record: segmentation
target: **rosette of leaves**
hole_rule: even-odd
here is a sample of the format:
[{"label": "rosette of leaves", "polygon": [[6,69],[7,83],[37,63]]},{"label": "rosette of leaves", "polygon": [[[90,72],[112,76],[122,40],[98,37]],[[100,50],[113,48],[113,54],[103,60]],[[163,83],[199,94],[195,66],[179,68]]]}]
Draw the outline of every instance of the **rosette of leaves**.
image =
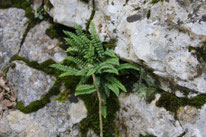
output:
[{"label": "rosette of leaves", "polygon": [[51,66],[63,72],[59,77],[75,76],[79,76],[80,80],[76,88],[75,95],[93,94],[96,91],[99,102],[99,108],[100,130],[100,137],[104,136],[103,135],[102,118],[102,114],[106,119],[106,99],[109,98],[111,93],[113,93],[117,96],[119,95],[120,91],[127,92],[125,86],[116,78],[122,70],[129,69],[133,69],[139,71],[140,69],[139,67],[133,64],[128,63],[120,64],[119,59],[112,50],[108,49],[109,48],[104,49],[103,45],[96,32],[95,25],[91,22],[89,31],[89,35],[85,34],[80,26],[74,23],[76,34],[71,32],[65,31],[63,32],[68,36],[65,39],[69,47],[66,51],[71,56],[67,56],[65,59],[76,64],[76,67],[67,66],[59,64],[54,64]]}]

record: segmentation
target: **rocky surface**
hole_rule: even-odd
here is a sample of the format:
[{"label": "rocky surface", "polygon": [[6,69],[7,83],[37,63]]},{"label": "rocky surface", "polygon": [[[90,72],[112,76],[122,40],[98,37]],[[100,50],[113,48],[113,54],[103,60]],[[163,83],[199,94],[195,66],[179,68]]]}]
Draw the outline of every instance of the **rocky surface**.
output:
[{"label": "rocky surface", "polygon": [[[0,118],[0,123],[4,126],[0,126],[0,135],[8,137],[18,136],[23,137],[23,136],[32,137],[54,137],[58,136],[65,137],[75,137],[80,136],[79,127],[74,123],[86,117],[87,115],[87,111],[85,107],[83,102],[80,100],[76,105],[80,107],[82,109],[80,109],[72,114],[71,114],[70,110],[72,105],[70,102],[65,103],[61,103],[54,101],[52,101],[52,102],[36,112],[29,114],[25,114],[17,110],[15,111],[8,112],[8,114],[5,114],[3,118],[1,120]],[[81,117],[82,118],[78,118],[74,116],[77,115]]]},{"label": "rocky surface", "polygon": [[88,5],[87,3],[83,2],[80,0],[50,0],[50,1],[54,8],[52,9],[51,10],[50,15],[53,16],[54,22],[55,22],[69,26],[73,27],[74,23],[75,22],[82,25],[84,28],[85,26],[86,20],[88,20],[89,19],[92,12],[92,8],[91,4]]},{"label": "rocky surface", "polygon": [[[129,0],[126,4],[124,0],[110,0],[112,1],[103,0],[101,1],[96,1],[96,10],[93,22],[96,24],[101,40],[106,41],[113,39],[117,39],[117,44],[115,51],[122,59],[129,60],[145,66],[153,70],[156,75],[160,78],[162,88],[167,91],[172,91],[170,87],[172,86],[178,89],[186,89],[192,92],[202,93],[206,93],[206,81],[204,78],[205,72],[203,64],[199,62],[196,56],[189,51],[189,47],[199,47],[203,46],[203,41],[206,40],[206,33],[205,28],[206,24],[205,19],[205,7],[206,3],[202,1],[173,1],[175,0],[165,1],[162,5],[161,2],[154,5],[148,3],[143,0],[135,1],[137,0]],[[68,9],[66,3],[65,5],[58,1],[54,0],[50,1],[54,4],[54,10],[56,7],[56,12],[54,12],[54,21],[56,16],[64,17],[65,13],[60,11],[63,9]],[[76,21],[77,18],[82,21],[76,23],[82,24],[85,22],[81,16],[67,16],[61,21],[55,20],[66,25],[71,26],[71,21]],[[67,12],[78,11],[79,7],[84,7],[80,5],[77,7],[70,8]],[[81,10],[79,14],[83,15],[91,10],[91,5],[90,8],[85,10]],[[72,3],[77,3],[80,1],[76,0]],[[60,9],[57,7],[63,7]]]},{"label": "rocky surface", "polygon": [[205,106],[201,109],[197,109],[194,107],[188,106],[184,106],[186,107],[180,107],[177,114],[178,114],[178,118],[180,122],[184,128],[186,132],[186,135],[183,137],[194,137],[192,136],[198,137],[202,137],[206,136],[206,125],[205,120],[206,116],[205,114],[206,110],[206,106]]},{"label": "rocky surface", "polygon": [[21,48],[19,55],[31,61],[38,61],[38,63],[41,63],[49,59],[53,59],[56,62],[60,62],[66,57],[66,53],[59,47],[59,43],[57,39],[53,39],[49,38],[50,37],[45,34],[46,29],[47,29],[52,25],[45,21],[44,21],[37,25],[29,31],[25,40]]},{"label": "rocky surface", "polygon": [[13,8],[9,8],[11,9],[0,9],[0,70],[2,70],[8,66],[9,59],[15,54],[17,54],[20,48],[21,41],[23,37],[23,35],[27,26],[27,23],[28,19],[24,16],[25,12],[24,10]]},{"label": "rocky surface", "polygon": [[142,99],[139,98],[137,94],[121,94],[119,98],[120,102],[120,110],[118,113],[117,120],[117,124],[116,124],[118,128],[120,133],[120,137],[126,137],[124,136],[133,137],[141,135],[152,135],[158,137],[177,137],[183,133],[184,131],[179,122],[176,120],[174,118],[170,113],[163,108],[159,108],[155,106],[155,102],[148,104]]},{"label": "rocky surface", "polygon": [[40,99],[42,95],[46,94],[53,85],[56,79],[56,78],[50,76],[45,74],[45,73],[31,68],[25,65],[25,63],[21,61],[14,61],[16,62],[11,62],[15,64],[15,66],[11,68],[10,68],[7,74],[7,78],[9,85],[10,85],[15,89],[17,90],[17,95],[18,101],[22,101],[25,106],[29,105],[32,102]]}]

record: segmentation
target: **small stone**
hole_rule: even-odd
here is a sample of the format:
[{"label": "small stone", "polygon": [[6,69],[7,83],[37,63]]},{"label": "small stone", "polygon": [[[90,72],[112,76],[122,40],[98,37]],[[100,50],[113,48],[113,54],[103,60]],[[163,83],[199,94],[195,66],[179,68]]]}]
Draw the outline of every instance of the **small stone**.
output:
[{"label": "small stone", "polygon": [[45,94],[46,94],[53,85],[56,79],[56,78],[50,76],[41,71],[28,67],[24,62],[20,61],[16,61],[12,62],[15,63],[15,68],[10,68],[7,74],[7,78],[9,85],[10,85],[17,91],[17,95],[18,101],[22,101],[25,106],[29,105],[30,103],[39,99]]}]

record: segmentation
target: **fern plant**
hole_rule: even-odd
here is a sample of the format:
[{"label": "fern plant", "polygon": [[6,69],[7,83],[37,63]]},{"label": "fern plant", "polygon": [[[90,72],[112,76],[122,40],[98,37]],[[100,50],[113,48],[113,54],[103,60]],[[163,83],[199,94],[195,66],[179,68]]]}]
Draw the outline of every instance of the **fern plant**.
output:
[{"label": "fern plant", "polygon": [[[96,92],[98,97],[99,103],[99,109],[100,131],[100,137],[103,137],[102,116],[106,118],[107,111],[106,104],[106,99],[109,98],[111,93],[114,93],[117,97],[121,91],[127,92],[125,87],[115,76],[119,75],[122,70],[127,69],[133,69],[139,71],[140,69],[139,67],[133,64],[128,63],[120,64],[119,62],[119,58],[115,55],[113,51],[107,48],[105,50],[96,32],[95,26],[92,21],[90,25],[89,35],[85,34],[82,29],[79,25],[75,24],[74,25],[76,32],[76,34],[66,31],[63,32],[68,36],[65,39],[69,47],[66,51],[71,56],[67,56],[66,59],[67,60],[74,63],[77,67],[66,66],[59,64],[54,64],[51,66],[63,72],[59,77],[75,76],[79,76],[80,80],[76,88],[75,96],[79,95],[90,94]],[[92,83],[91,81],[92,78]]]}]

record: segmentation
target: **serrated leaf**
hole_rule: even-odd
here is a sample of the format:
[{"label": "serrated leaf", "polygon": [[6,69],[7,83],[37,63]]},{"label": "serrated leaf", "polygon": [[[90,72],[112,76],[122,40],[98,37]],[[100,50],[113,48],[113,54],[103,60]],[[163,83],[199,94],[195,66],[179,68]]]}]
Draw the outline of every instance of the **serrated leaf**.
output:
[{"label": "serrated leaf", "polygon": [[114,77],[112,76],[107,75],[106,77],[105,75],[106,80],[112,83],[121,89],[122,91],[127,92],[127,91],[124,85],[118,80]]},{"label": "serrated leaf", "polygon": [[119,90],[118,86],[112,83],[106,83],[105,85],[113,92],[114,92],[116,96],[119,96]]},{"label": "serrated leaf", "polygon": [[113,51],[107,48],[104,54],[107,56],[117,58],[117,57]]}]

